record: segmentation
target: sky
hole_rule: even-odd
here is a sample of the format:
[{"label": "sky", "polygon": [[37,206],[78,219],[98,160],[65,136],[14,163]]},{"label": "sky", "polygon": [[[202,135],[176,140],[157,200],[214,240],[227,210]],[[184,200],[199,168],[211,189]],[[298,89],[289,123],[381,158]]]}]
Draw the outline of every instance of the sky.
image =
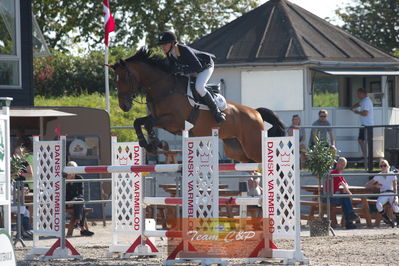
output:
[{"label": "sky", "polygon": [[[328,17],[334,19],[331,23],[338,25],[343,24],[338,19],[335,14],[335,10],[339,8],[345,7],[345,6],[353,4],[353,0],[288,0],[291,2],[299,6],[324,19],[324,18]],[[265,2],[267,1],[263,1],[261,2]]]}]

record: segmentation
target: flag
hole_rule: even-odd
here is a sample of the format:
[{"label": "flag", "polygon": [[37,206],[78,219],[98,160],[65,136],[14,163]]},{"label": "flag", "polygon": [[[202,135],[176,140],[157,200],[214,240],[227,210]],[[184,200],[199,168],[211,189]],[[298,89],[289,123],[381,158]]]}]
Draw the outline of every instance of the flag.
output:
[{"label": "flag", "polygon": [[57,125],[57,126],[54,130],[54,131],[56,135],[57,136],[59,136],[57,137],[61,136],[61,125]]},{"label": "flag", "polygon": [[108,47],[109,41],[109,33],[114,31],[115,29],[115,24],[114,19],[111,13],[109,8],[109,4],[108,0],[103,0],[103,6],[104,24],[105,25],[104,28],[105,36],[104,41],[106,46]]}]

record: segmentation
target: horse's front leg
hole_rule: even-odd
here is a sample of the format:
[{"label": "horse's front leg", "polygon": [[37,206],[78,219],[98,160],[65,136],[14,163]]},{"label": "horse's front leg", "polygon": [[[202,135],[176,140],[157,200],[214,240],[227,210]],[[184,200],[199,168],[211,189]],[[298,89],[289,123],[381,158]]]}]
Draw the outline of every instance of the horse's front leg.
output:
[{"label": "horse's front leg", "polygon": [[154,125],[156,124],[157,119],[151,118],[153,117],[147,117],[149,118],[145,121],[144,126],[148,134],[148,145],[146,149],[149,152],[154,153],[158,150],[157,149],[162,147],[162,145],[159,139],[156,134],[154,129]]},{"label": "horse's front leg", "polygon": [[147,149],[148,145],[142,130],[142,126],[146,124],[149,119],[151,119],[151,117],[149,116],[145,116],[147,117],[138,118],[134,121],[134,125],[135,131],[137,135],[139,141],[139,145],[144,148]]}]

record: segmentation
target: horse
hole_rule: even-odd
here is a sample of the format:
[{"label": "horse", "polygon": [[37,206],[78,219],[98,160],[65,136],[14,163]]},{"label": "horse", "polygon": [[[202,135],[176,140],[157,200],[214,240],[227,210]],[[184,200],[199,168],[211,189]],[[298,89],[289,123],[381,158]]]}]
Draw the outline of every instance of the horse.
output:
[{"label": "horse", "polygon": [[[119,106],[125,113],[131,109],[134,99],[139,95],[145,96],[149,115],[135,120],[134,126],[140,145],[150,152],[156,152],[159,141],[153,128],[161,128],[175,134],[181,134],[185,126],[185,121],[194,120],[194,126],[190,131],[190,136],[209,136],[212,128],[219,127],[219,136],[223,141],[225,153],[227,157],[240,162],[262,162],[261,141],[261,132],[264,128],[264,120],[274,126],[268,132],[268,136],[285,136],[285,127],[283,123],[274,112],[266,108],[255,109],[227,100],[227,108],[224,112],[227,120],[218,126],[209,110],[202,110],[194,111],[188,100],[187,93],[188,77],[174,74],[170,71],[167,59],[146,48],[141,48],[132,57],[119,61],[110,67],[114,70]],[[147,130],[149,142],[146,140],[142,130],[142,125]]]}]

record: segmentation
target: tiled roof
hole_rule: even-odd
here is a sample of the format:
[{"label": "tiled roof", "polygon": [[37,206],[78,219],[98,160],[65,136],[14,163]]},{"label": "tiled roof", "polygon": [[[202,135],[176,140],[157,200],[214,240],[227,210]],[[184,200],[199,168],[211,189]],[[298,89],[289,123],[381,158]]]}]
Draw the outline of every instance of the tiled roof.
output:
[{"label": "tiled roof", "polygon": [[399,63],[399,59],[392,56],[378,49],[355,37],[304,9],[286,0],[271,0],[200,39],[194,42],[192,47],[212,53],[217,57],[216,62],[221,64],[249,62],[268,63],[308,61],[325,62],[331,61],[372,63],[385,62]]}]

